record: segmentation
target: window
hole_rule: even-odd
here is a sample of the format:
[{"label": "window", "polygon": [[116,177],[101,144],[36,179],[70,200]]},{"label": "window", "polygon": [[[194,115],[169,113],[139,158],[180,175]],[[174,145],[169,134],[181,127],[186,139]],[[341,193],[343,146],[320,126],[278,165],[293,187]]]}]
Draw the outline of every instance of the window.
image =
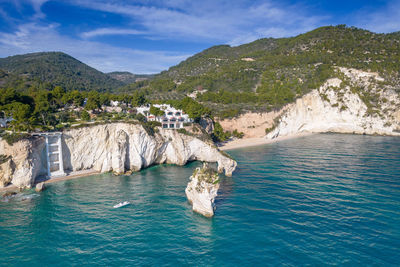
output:
[{"label": "window", "polygon": [[163,128],[168,128],[168,124],[163,124]]},{"label": "window", "polygon": [[174,128],[174,124],[170,124],[170,127],[168,128]]}]

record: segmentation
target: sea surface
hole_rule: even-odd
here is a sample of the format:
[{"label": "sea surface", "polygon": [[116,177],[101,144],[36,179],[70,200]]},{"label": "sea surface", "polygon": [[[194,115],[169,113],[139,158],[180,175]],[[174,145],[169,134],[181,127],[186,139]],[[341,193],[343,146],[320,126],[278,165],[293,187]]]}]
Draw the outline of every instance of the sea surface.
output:
[{"label": "sea surface", "polygon": [[[390,137],[327,134],[303,137],[263,146],[234,150],[229,152],[238,162],[238,168],[232,177],[223,177],[216,204],[217,208],[215,217],[210,220],[192,212],[191,207],[187,202],[184,191],[190,175],[199,164],[194,162],[182,167],[170,165],[155,166],[129,176],[116,176],[106,174],[49,184],[47,190],[39,194],[31,190],[0,204],[0,265],[5,266],[159,266],[163,265],[174,266],[188,265],[195,266],[298,266],[305,265],[318,266],[335,265],[360,266],[400,266],[400,138]],[[114,210],[113,205],[126,200],[133,204]]]}]

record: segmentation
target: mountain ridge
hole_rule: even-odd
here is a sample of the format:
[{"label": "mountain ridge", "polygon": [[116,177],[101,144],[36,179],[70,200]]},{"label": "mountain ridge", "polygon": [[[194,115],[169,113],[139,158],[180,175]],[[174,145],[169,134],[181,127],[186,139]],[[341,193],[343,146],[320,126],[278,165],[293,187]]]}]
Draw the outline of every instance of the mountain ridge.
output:
[{"label": "mountain ridge", "polygon": [[68,90],[75,90],[87,91],[91,90],[106,91],[110,91],[124,85],[124,83],[113,78],[106,74],[99,71],[76,59],[69,55],[62,52],[37,52],[0,58],[0,69],[23,78],[28,82],[35,81],[42,84],[48,83],[54,86],[60,86]]}]

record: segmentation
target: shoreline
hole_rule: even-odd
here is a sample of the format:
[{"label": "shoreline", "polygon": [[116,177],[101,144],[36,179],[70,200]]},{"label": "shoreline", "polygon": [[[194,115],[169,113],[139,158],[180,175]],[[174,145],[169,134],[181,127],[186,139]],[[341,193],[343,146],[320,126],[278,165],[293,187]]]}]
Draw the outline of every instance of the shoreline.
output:
[{"label": "shoreline", "polygon": [[[36,184],[43,182],[45,183],[43,184],[48,184],[61,181],[65,181],[83,177],[85,177],[97,174],[101,174],[101,172],[92,169],[88,170],[84,170],[72,172],[64,176],[60,176],[51,178],[46,180],[42,179],[38,179],[32,187],[31,189],[35,189]],[[8,186],[1,188],[0,187],[0,192],[17,191],[22,191],[26,189],[21,189],[14,185],[8,185]]]},{"label": "shoreline", "polygon": [[298,134],[287,136],[278,137],[274,139],[268,139],[264,137],[247,138],[237,139],[230,141],[218,147],[220,150],[224,151],[242,148],[251,147],[269,144],[277,142],[286,140],[293,139],[300,137],[312,135],[314,133],[298,133]]}]

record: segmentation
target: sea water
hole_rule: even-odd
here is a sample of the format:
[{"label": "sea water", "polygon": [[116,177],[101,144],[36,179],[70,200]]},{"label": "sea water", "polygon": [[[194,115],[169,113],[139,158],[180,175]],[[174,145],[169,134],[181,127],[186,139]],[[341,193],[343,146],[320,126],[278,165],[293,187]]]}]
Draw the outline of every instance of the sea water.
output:
[{"label": "sea water", "polygon": [[[0,266],[82,266],[86,265],[115,266],[153,266],[166,265],[219,266],[240,265],[244,266],[357,265],[399,266],[400,262],[400,138],[388,137],[325,134],[303,137],[263,146],[235,150],[228,152],[238,161],[238,168],[232,177],[223,177],[216,203],[216,216],[210,219],[192,212],[191,207],[187,202],[184,191],[190,175],[199,164],[195,162],[182,167],[169,165],[155,166],[129,176],[115,176],[110,173],[49,184],[47,190],[39,194],[29,191],[0,204]],[[130,205],[117,209],[112,206],[124,200],[131,201]]]}]

